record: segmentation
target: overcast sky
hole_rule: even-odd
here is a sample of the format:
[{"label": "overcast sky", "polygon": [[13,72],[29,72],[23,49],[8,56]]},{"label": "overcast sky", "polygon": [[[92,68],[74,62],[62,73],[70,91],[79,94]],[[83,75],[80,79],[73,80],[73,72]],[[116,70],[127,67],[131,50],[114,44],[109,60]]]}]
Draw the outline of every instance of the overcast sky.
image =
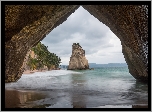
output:
[{"label": "overcast sky", "polygon": [[72,44],[75,43],[79,43],[81,46],[85,51],[85,55],[89,63],[105,64],[110,63],[126,63],[124,57],[122,53],[122,48],[121,43],[119,39],[108,27],[93,16],[86,10],[84,8],[80,7],[78,9],[67,18],[67,20],[50,32],[41,42],[47,46],[48,46],[48,50],[53,53],[60,57],[63,65],[68,65],[70,60],[70,57],[72,53]]}]

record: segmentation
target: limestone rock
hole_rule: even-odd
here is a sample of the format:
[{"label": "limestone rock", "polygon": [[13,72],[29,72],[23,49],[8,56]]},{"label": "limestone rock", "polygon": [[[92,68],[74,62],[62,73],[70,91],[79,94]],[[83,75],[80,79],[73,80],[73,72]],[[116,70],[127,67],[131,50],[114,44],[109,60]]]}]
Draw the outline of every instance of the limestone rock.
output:
[{"label": "limestone rock", "polygon": [[[5,5],[5,19],[5,82],[13,82],[18,80],[21,76],[23,72],[23,65],[24,59],[29,49],[35,45],[41,40],[56,27],[64,22],[80,5]],[[129,72],[134,78],[147,81],[148,79],[148,72],[148,17],[149,9],[148,5],[82,5],[83,8],[87,10],[87,11],[101,22],[108,26],[113,33],[120,39],[122,46],[122,52],[128,65]],[[86,19],[88,18],[83,18]]]},{"label": "limestone rock", "polygon": [[85,50],[83,50],[81,46],[80,47],[79,43],[75,44],[77,43],[73,43],[72,48],[72,54],[70,58],[68,69],[69,70],[82,70],[89,69],[89,66],[88,61],[85,56]]}]

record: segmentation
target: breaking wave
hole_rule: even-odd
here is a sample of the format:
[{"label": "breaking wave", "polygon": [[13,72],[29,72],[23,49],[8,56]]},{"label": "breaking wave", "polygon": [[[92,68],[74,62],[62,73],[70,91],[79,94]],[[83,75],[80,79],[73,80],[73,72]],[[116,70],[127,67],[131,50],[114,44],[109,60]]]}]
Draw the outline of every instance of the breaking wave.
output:
[{"label": "breaking wave", "polygon": [[55,86],[56,83],[59,83],[60,79],[59,81],[57,77],[60,76],[64,75],[77,74],[82,74],[82,73],[74,71],[68,70],[51,70],[53,71],[40,72],[36,72],[32,74],[23,74],[21,78],[16,82],[8,83],[5,84],[5,88],[8,89],[31,89],[35,90],[36,89],[41,89],[39,90],[44,89],[42,90],[46,89],[50,89],[50,87]]}]

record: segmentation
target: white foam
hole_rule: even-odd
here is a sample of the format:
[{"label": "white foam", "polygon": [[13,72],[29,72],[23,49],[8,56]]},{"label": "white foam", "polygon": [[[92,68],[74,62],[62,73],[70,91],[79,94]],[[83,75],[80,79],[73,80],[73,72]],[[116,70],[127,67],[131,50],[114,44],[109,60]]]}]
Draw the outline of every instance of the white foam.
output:
[{"label": "white foam", "polygon": [[57,83],[60,81],[55,77],[63,75],[76,74],[74,73],[78,74],[82,74],[79,72],[68,70],[51,70],[53,71],[40,72],[36,72],[32,74],[23,74],[21,78],[16,82],[11,83],[7,83],[5,84],[5,88],[18,89],[50,89],[50,87],[51,87],[53,83]]}]

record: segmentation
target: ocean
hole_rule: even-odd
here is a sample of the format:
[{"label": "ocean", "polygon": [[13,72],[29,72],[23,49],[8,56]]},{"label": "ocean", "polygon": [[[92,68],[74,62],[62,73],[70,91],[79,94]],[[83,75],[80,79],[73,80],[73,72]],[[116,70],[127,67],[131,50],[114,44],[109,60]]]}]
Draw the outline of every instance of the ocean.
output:
[{"label": "ocean", "polygon": [[[132,105],[137,104],[148,104],[148,84],[143,83],[135,80],[133,76],[129,72],[128,67],[103,67],[101,68],[96,68],[93,70],[55,70],[43,72],[36,72],[32,74],[23,74],[21,78],[17,82],[9,83],[5,83],[5,107],[8,108],[12,107],[13,108],[115,108],[132,108]],[[10,96],[11,93],[11,98]]]}]

